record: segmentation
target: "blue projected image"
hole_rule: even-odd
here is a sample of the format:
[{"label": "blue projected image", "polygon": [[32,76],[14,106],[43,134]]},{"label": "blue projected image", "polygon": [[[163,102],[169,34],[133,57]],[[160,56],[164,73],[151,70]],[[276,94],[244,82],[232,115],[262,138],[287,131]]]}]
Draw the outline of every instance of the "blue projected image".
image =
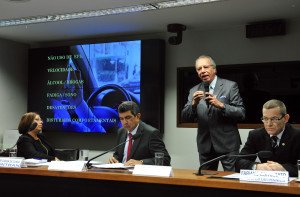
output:
[{"label": "blue projected image", "polygon": [[[78,45],[70,47],[71,58],[52,65],[51,67],[61,68],[63,62],[66,72],[53,73],[50,78],[54,81],[64,80],[62,84],[55,86],[48,87],[47,94],[50,104],[47,108],[51,109],[51,113],[46,114],[45,126],[47,126],[50,131],[52,126],[56,127],[59,123],[63,130],[67,132],[93,132],[108,133],[114,131],[121,126],[118,116],[117,107],[122,101],[131,100],[140,104],[141,60],[141,41],[132,41],[105,43]],[[56,97],[51,96],[51,93],[58,93]]]}]

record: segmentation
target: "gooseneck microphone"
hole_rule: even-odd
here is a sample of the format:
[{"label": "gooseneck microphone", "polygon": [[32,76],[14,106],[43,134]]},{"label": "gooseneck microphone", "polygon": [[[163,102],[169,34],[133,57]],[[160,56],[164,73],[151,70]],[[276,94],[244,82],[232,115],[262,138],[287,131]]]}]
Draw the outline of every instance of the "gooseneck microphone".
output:
[{"label": "gooseneck microphone", "polygon": [[222,155],[220,156],[215,158],[211,160],[205,162],[201,164],[199,168],[198,173],[195,174],[199,176],[205,175],[203,174],[202,174],[201,170],[203,166],[207,165],[208,164],[212,163],[216,161],[218,161],[226,157],[228,157],[228,155]]},{"label": "gooseneck microphone", "polygon": [[240,158],[251,157],[257,156],[258,157],[268,159],[266,158],[271,158],[273,156],[273,152],[271,151],[260,151],[254,154],[250,154],[242,155],[243,154],[237,155],[228,155],[231,157],[236,157]]},{"label": "gooseneck microphone", "polygon": [[212,163],[216,161],[218,161],[226,157],[236,157],[241,158],[252,157],[257,156],[255,157],[265,158],[269,158],[273,156],[273,153],[270,151],[260,151],[254,154],[250,154],[242,155],[243,154],[237,155],[222,155],[211,160],[207,161],[200,165],[198,172],[198,173],[195,174],[199,176],[205,175],[201,172],[202,167],[208,164]]},{"label": "gooseneck microphone", "polygon": [[[86,168],[89,169],[93,166],[92,165],[90,162],[95,159],[108,153],[111,151],[112,151],[118,147],[124,144],[130,140],[131,139],[128,139],[114,147],[96,156],[88,160],[88,162],[86,164]],[[132,140],[135,140],[141,137],[142,134],[140,133],[136,133],[136,134],[132,136]]]}]

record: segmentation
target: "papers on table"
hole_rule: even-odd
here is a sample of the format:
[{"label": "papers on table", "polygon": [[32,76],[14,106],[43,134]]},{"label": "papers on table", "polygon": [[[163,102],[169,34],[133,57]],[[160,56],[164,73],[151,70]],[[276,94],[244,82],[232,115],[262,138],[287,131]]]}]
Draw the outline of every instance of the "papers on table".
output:
[{"label": "papers on table", "polygon": [[114,163],[112,164],[106,164],[92,165],[93,167],[98,168],[114,169],[131,169],[134,167],[132,166],[126,166],[122,163]]},{"label": "papers on table", "polygon": [[[70,166],[71,171],[74,165],[76,166],[80,165],[81,166],[86,164],[88,162],[86,161],[79,161],[81,160],[73,161],[58,161],[57,163],[53,164],[52,165],[51,162],[47,162],[47,159],[25,159],[24,162],[24,167],[30,167],[45,166],[49,166],[51,163],[51,165],[50,170],[53,166],[54,165],[56,169],[57,166],[66,165],[66,166],[70,165]],[[92,164],[100,164],[103,162],[94,161],[89,162]],[[55,161],[51,161],[53,162]]]},{"label": "papers on table", "polygon": [[[99,161],[90,161],[90,164],[97,165],[103,164],[103,162]],[[85,161],[86,164],[88,161]]]},{"label": "papers on table", "polygon": [[288,176],[288,172],[286,171],[270,171],[252,170],[241,170],[241,173],[236,173],[224,176],[222,176],[222,178],[229,179],[239,179],[240,181],[255,182],[276,183],[286,183],[290,181],[295,180],[295,178],[291,177]]},{"label": "papers on table", "polygon": [[47,159],[25,159],[24,161],[25,165],[29,167],[42,166],[48,166],[49,164],[49,162],[47,162]]},{"label": "papers on table", "polygon": [[222,177],[222,178],[231,179],[239,179],[240,178],[240,174],[238,173],[232,173],[234,174],[227,175]]}]

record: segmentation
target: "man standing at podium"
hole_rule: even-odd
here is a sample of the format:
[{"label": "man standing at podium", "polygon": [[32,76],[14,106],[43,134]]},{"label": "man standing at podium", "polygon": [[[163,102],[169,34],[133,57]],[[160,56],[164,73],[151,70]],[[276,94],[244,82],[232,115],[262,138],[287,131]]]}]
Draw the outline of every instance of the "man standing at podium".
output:
[{"label": "man standing at podium", "polygon": [[[197,121],[198,123],[197,141],[200,163],[201,164],[208,161],[225,154],[238,154],[241,143],[240,135],[238,130],[237,123],[245,118],[245,110],[242,98],[240,97],[238,85],[236,82],[220,78],[216,75],[217,71],[215,62],[210,56],[202,55],[196,60],[195,67],[197,73],[202,82],[192,88],[189,93],[188,100],[182,111],[182,119],[189,121]],[[221,160],[224,171],[234,171],[235,158],[229,157]],[[218,170],[218,162],[215,162],[206,165],[201,169]]]},{"label": "man standing at podium", "polygon": [[125,101],[120,104],[118,108],[119,117],[122,124],[122,128],[118,130],[118,134],[117,143],[120,144],[126,141],[125,145],[118,147],[113,155],[114,156],[109,159],[109,163],[116,163],[121,162],[125,165],[132,166],[139,164],[155,165],[155,153],[158,152],[164,153],[163,165],[169,166],[171,159],[168,152],[165,147],[165,145],[161,138],[159,130],[141,121],[141,115],[140,110],[138,106],[135,102],[129,101]]},{"label": "man standing at podium", "polygon": [[263,170],[284,171],[288,171],[290,176],[295,177],[298,175],[297,168],[297,162],[300,158],[300,130],[294,127],[288,123],[289,117],[285,104],[281,101],[274,99],[268,101],[263,105],[262,112],[262,117],[261,119],[264,125],[264,128],[255,129],[250,131],[246,142],[240,153],[242,155],[255,154],[261,151],[269,151],[273,152],[273,156],[269,158],[259,158],[261,162],[255,162],[256,157],[242,158],[238,158],[236,162],[236,170],[244,169]]}]

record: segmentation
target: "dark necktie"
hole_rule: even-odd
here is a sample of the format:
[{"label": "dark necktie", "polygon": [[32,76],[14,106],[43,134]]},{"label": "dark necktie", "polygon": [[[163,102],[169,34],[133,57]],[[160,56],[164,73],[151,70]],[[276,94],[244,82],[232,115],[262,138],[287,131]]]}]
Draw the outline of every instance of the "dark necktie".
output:
[{"label": "dark necktie", "polygon": [[273,136],[271,137],[272,147],[274,151],[278,146],[277,142],[278,138],[277,136]]},{"label": "dark necktie", "polygon": [[132,135],[130,132],[128,135],[129,138],[127,152],[127,156],[126,160],[128,161],[130,156],[132,144]]}]

